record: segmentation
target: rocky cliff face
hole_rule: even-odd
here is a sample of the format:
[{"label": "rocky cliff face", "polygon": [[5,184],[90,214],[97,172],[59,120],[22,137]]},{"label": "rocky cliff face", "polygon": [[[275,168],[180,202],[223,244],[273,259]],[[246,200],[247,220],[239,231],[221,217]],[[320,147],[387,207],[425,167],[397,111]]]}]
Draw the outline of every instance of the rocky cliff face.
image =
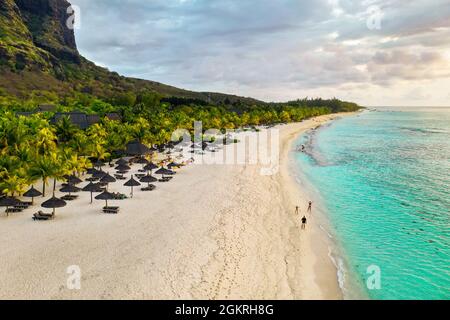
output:
[{"label": "rocky cliff face", "polygon": [[48,51],[58,59],[70,60],[71,62],[80,63],[80,58],[77,49],[73,30],[66,25],[69,18],[68,10],[70,3],[65,0],[15,0],[16,4],[20,12],[25,24],[32,35],[34,44],[40,48]]},{"label": "rocky cliff face", "polygon": [[80,56],[76,44],[74,32],[66,25],[70,15],[67,10],[70,4],[67,0],[0,0],[0,98],[4,95],[14,96],[24,98],[37,93],[56,95],[62,97],[73,95],[77,93],[87,93],[102,98],[109,98],[119,93],[138,92],[145,90],[155,91],[165,96],[193,99],[210,102],[235,101],[246,101],[250,104],[256,103],[256,100],[222,94],[200,93],[184,90],[152,81],[127,78],[100,67]]},{"label": "rocky cliff face", "polygon": [[61,69],[61,63],[67,61],[74,63],[80,63],[81,59],[76,47],[74,32],[66,26],[66,22],[69,17],[66,9],[71,5],[65,0],[0,0],[0,65],[6,66],[15,71],[28,70],[38,70],[59,73]]}]

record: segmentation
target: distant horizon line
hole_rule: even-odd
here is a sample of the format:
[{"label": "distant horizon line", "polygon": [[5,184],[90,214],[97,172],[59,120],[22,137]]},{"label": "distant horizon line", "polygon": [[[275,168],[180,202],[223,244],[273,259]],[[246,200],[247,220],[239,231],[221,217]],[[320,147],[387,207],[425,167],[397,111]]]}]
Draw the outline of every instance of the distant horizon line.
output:
[{"label": "distant horizon line", "polygon": [[377,105],[374,105],[370,106],[364,106],[362,107],[369,108],[450,108],[450,104],[449,106],[440,106],[420,105],[411,106],[399,105],[393,105],[387,106],[389,105],[383,106]]}]

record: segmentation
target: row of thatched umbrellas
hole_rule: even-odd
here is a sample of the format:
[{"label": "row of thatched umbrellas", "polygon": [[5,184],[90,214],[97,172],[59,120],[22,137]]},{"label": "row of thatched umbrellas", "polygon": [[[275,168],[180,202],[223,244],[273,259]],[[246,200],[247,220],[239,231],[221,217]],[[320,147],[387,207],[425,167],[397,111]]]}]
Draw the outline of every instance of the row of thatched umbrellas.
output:
[{"label": "row of thatched umbrellas", "polygon": [[[95,178],[100,179],[98,184],[91,182],[81,189],[75,185],[84,182],[75,175],[65,176],[67,182],[60,190],[60,192],[71,194],[83,191],[91,193],[91,203],[93,203],[93,193],[101,193],[94,199],[106,201],[106,206],[108,206],[108,200],[112,200],[116,199],[113,193],[108,191],[108,184],[116,182],[116,178],[112,177],[109,173],[102,171],[101,168],[104,164],[99,160],[94,166],[100,168],[100,171],[94,168],[87,171]],[[147,175],[141,178],[139,182],[135,180],[133,176],[123,185],[131,188],[131,197],[133,197],[133,188],[141,185],[140,182],[147,183],[149,188],[151,183],[159,180],[150,174],[153,170],[158,169],[155,173],[163,176],[175,173],[170,168],[180,167],[181,165],[173,162],[166,166],[170,169],[160,168],[152,162],[150,162],[143,157],[134,162],[144,165],[143,170],[147,171]],[[57,198],[53,192],[53,197],[41,204],[42,208],[48,208],[53,209],[53,216],[55,213],[55,209],[63,207],[67,205],[66,201]],[[21,201],[12,197],[4,197],[0,199],[0,206],[8,208],[19,205]],[[131,169],[127,160],[120,158],[116,163],[116,169],[118,173],[126,173]],[[34,197],[43,196],[41,192],[32,187],[22,195],[32,199],[31,204],[34,204]],[[106,191],[100,187],[106,183]]]},{"label": "row of thatched umbrellas", "polygon": [[[48,208],[53,209],[53,216],[55,213],[55,209],[58,208],[66,206],[66,202],[64,200],[57,198],[53,195],[54,196],[40,205],[44,208]],[[12,197],[5,197],[1,199],[0,200],[0,206],[6,207],[7,211],[9,207],[13,207],[21,204],[21,201]],[[27,193],[22,196],[34,198],[43,194],[41,193],[32,187]]]}]

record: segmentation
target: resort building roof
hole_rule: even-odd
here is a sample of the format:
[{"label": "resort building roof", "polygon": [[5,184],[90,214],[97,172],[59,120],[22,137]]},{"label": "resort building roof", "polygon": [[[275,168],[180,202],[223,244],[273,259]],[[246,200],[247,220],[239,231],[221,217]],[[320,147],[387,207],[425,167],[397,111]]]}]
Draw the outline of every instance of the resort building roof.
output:
[{"label": "resort building roof", "polygon": [[[91,115],[84,112],[78,111],[73,111],[71,112],[59,112],[55,113],[53,117],[50,119],[51,123],[56,123],[64,117],[68,117],[73,124],[81,128],[81,129],[85,129],[101,121],[101,117],[96,114]],[[40,110],[40,106],[37,111],[31,112],[17,112],[15,115],[28,117],[36,113],[45,112],[47,111]],[[121,121],[121,116],[116,113],[108,113],[104,116],[110,120]]]}]

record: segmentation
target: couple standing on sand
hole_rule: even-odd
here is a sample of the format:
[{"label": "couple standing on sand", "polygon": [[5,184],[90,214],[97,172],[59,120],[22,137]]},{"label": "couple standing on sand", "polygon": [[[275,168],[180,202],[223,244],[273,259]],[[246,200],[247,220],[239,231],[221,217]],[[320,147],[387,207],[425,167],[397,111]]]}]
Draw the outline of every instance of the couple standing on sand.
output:
[{"label": "couple standing on sand", "polygon": [[[302,216],[304,217],[301,220],[302,224],[301,229],[306,229],[307,220],[306,216]],[[312,201],[309,201],[309,203],[308,207],[307,212],[311,213],[312,211]],[[299,208],[297,205],[296,209],[296,213],[298,216],[299,212]]]}]

